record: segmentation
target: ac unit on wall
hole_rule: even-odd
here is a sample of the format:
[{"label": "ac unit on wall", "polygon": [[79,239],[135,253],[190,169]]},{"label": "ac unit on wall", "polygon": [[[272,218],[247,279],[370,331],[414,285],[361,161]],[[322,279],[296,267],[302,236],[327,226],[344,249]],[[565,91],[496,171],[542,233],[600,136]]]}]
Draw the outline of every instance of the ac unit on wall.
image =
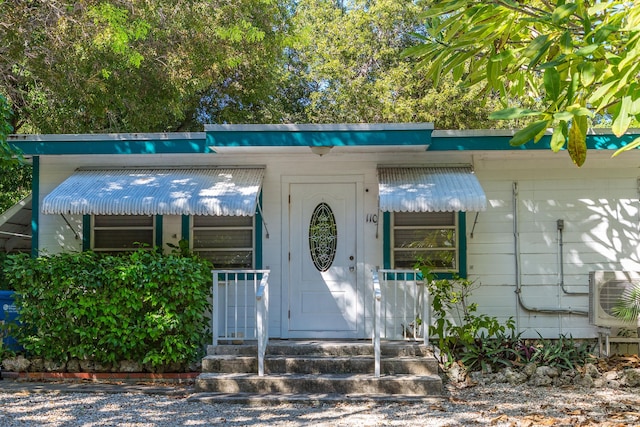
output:
[{"label": "ac unit on wall", "polygon": [[625,291],[635,287],[640,288],[640,272],[622,271],[591,271],[589,277],[589,322],[594,325],[604,327],[627,328],[640,328],[640,318],[635,322],[624,321],[613,315],[613,308],[617,305]]}]

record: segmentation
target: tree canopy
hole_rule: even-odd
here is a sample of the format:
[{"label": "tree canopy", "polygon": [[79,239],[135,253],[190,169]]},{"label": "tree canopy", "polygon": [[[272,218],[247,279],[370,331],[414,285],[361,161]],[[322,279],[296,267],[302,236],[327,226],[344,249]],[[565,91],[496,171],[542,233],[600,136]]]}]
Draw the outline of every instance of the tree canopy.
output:
[{"label": "tree canopy", "polygon": [[7,139],[8,135],[12,133],[13,129],[11,122],[13,114],[8,102],[4,96],[0,93],[0,169],[3,173],[0,173],[0,212],[3,212],[24,197],[30,192],[31,176],[31,167],[23,162],[21,156],[8,144]]},{"label": "tree canopy", "polygon": [[478,91],[462,89],[449,78],[437,89],[425,75],[414,70],[417,59],[401,55],[404,50],[416,43],[425,30],[420,7],[412,0],[192,0],[104,0],[31,2],[0,0],[0,82],[0,93],[4,94],[15,112],[11,124],[18,133],[140,132],[201,130],[203,123],[400,122],[433,121],[438,128],[488,127],[487,112],[495,100],[478,95]]},{"label": "tree canopy", "polygon": [[[558,0],[554,2],[543,0],[524,2],[512,0],[478,1],[470,0],[425,1],[425,18],[429,25],[421,43],[408,52],[419,58],[427,74],[436,81],[447,75],[470,86],[480,86],[485,93],[497,94],[502,100],[503,108],[489,116],[494,119],[510,119],[531,118],[530,124],[516,133],[510,142],[515,146],[532,140],[536,142],[552,127],[551,147],[555,152],[565,148],[576,165],[581,166],[586,158],[586,134],[590,122],[604,121],[610,123],[614,133],[619,136],[625,133],[633,121],[640,118],[640,2],[620,0],[597,1],[579,0],[572,1]],[[531,100],[541,103],[542,108],[531,109],[525,104]],[[626,150],[640,146],[640,137],[622,149]]]},{"label": "tree canopy", "polygon": [[262,92],[272,91],[274,71],[287,33],[288,6],[285,1],[267,0],[139,0],[33,1],[2,0],[0,4],[0,91],[7,97],[15,113],[12,123],[17,132],[38,133],[199,130],[198,114],[208,114],[202,100],[214,93],[221,104],[229,96],[249,109],[253,100]]},{"label": "tree canopy", "polygon": [[415,71],[416,59],[403,56],[403,51],[419,42],[416,35],[425,32],[424,21],[421,17],[422,10],[413,0],[354,0],[346,2],[319,0],[299,0],[292,20],[296,35],[289,51],[293,60],[289,63],[291,74],[297,77],[299,87],[305,88],[305,106],[297,117],[298,121],[323,123],[340,122],[433,122],[439,128],[488,127],[486,100],[478,96],[478,91],[461,89],[449,79],[438,89],[421,73]]}]

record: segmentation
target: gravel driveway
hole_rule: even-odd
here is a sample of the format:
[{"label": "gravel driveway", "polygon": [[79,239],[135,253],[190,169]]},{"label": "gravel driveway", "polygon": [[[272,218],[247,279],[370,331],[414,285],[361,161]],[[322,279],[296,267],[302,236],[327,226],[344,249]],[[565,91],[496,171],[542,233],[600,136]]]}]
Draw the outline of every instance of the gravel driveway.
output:
[{"label": "gravel driveway", "polygon": [[26,389],[6,392],[0,382],[0,426],[184,426],[424,426],[458,426],[481,425],[504,426],[640,426],[640,389],[564,389],[500,385],[480,386],[458,390],[450,388],[443,398],[426,399],[419,402],[371,402],[292,403],[263,406],[223,403],[205,403],[188,388],[173,388],[170,393],[155,394],[105,391],[74,393],[59,390],[37,391]]}]

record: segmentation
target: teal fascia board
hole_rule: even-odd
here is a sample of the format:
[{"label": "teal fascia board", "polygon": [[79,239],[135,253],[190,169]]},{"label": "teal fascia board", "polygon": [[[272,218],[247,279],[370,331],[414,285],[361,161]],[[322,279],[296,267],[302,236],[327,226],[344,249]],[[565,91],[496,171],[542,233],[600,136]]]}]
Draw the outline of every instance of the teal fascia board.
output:
[{"label": "teal fascia board", "polygon": [[207,145],[215,150],[215,146],[224,147],[304,147],[319,146],[342,147],[367,146],[401,146],[430,145],[432,129],[423,130],[350,130],[300,131],[292,130],[270,131],[226,131],[222,130],[208,131],[206,135]]},{"label": "teal fascia board", "polygon": [[32,204],[31,233],[32,237],[31,242],[31,256],[35,258],[39,256],[39,218],[40,182],[40,160],[38,156],[34,156],[32,160]]},{"label": "teal fascia board", "polygon": [[458,276],[462,278],[467,278],[467,238],[466,229],[467,231],[466,222],[466,212],[458,212],[458,259],[459,265],[458,272]]},{"label": "teal fascia board", "polygon": [[156,247],[163,248],[163,216],[161,215],[155,215],[155,239],[154,237]]},{"label": "teal fascia board", "polygon": [[[257,209],[255,213],[254,222],[254,242],[255,240],[254,249],[254,269],[263,269],[263,264],[262,260],[263,256],[263,242],[262,238],[263,230],[263,218],[261,213],[261,209]],[[261,208],[262,205],[262,194],[261,192],[258,199],[258,203]]]},{"label": "teal fascia board", "polygon": [[91,215],[85,214],[82,221],[83,232],[82,243],[83,247],[82,251],[87,251],[91,249]]},{"label": "teal fascia board", "polygon": [[84,140],[81,135],[72,135],[67,139],[63,136],[58,136],[54,139],[44,137],[39,139],[33,135],[12,135],[7,141],[25,155],[87,155],[110,154],[191,154],[214,153],[207,145],[203,133],[201,137],[187,138],[129,139],[116,137],[101,139],[90,135]]},{"label": "teal fascia board", "polygon": [[191,219],[189,215],[182,215],[181,228],[181,240],[185,240],[188,244],[190,241],[190,229]]},{"label": "teal fascia board", "polygon": [[[498,135],[492,136],[488,135],[478,136],[464,136],[432,136],[430,145],[428,151],[501,151],[546,150],[550,150],[551,135],[545,135],[535,144],[533,140],[519,146],[511,146],[509,142],[512,136]],[[617,137],[612,134],[593,134],[587,136],[587,148],[591,150],[617,150],[627,145],[640,136],[640,134],[630,134]]]}]

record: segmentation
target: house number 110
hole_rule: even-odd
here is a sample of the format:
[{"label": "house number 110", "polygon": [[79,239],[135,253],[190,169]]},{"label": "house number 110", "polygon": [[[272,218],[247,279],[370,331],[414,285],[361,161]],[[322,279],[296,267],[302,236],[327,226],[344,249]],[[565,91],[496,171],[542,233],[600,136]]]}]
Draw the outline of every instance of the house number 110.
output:
[{"label": "house number 110", "polygon": [[371,223],[376,224],[378,223],[378,214],[366,214],[366,215],[365,219],[367,223]]}]

